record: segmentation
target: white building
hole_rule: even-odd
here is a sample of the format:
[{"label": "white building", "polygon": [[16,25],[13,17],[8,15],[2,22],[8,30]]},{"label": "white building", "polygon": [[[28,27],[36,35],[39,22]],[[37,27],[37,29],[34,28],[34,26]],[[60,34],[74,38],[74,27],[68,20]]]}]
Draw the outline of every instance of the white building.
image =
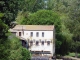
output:
[{"label": "white building", "polygon": [[55,30],[53,25],[17,25],[12,29],[10,29],[11,32],[17,36],[18,36],[25,39],[25,42],[26,40],[29,44],[29,50],[34,54],[35,53],[43,55],[47,55],[52,56],[55,54]]}]

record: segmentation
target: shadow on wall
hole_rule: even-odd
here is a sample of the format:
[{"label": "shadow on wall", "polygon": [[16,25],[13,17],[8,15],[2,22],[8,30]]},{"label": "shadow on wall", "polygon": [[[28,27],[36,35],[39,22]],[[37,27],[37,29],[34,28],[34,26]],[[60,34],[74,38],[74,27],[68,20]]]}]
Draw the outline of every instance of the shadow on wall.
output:
[{"label": "shadow on wall", "polygon": [[23,40],[21,40],[22,46],[28,49],[29,47],[29,45],[27,41]]}]

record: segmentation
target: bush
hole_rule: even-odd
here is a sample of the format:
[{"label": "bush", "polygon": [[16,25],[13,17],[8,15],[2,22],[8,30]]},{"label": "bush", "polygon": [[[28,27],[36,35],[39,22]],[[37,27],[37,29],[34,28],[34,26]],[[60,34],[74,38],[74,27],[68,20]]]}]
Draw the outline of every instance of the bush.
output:
[{"label": "bush", "polygon": [[8,60],[30,60],[31,56],[30,52],[27,50],[27,48],[22,47],[21,43],[19,39],[13,35],[11,35],[9,36],[10,42],[10,50],[9,48],[10,52],[10,55]]},{"label": "bush", "polygon": [[25,48],[22,48],[22,60],[30,60],[31,59],[31,55],[30,51]]}]

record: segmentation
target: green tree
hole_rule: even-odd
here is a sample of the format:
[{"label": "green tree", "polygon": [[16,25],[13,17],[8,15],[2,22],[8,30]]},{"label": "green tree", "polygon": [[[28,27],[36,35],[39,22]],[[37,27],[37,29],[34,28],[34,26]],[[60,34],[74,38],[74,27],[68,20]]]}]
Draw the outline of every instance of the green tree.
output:
[{"label": "green tree", "polygon": [[67,13],[68,9],[70,5],[71,0],[70,2],[70,0],[48,0],[48,8],[47,9],[55,11],[62,13],[68,14]]},{"label": "green tree", "polygon": [[22,50],[21,51],[22,48],[20,40],[13,35],[10,34],[9,36],[10,44],[10,48],[9,46],[10,50],[9,48],[10,52],[9,60],[21,60],[22,58],[22,54],[21,56]]},{"label": "green tree", "polygon": [[42,8],[43,6],[43,0],[26,0],[19,2],[22,4],[18,7],[23,8],[19,11],[27,12],[25,11],[35,12],[40,9],[44,9]]},{"label": "green tree", "polygon": [[71,52],[75,52],[75,57],[78,57],[78,53],[80,53],[80,42],[78,41],[75,42],[74,40],[71,44]]},{"label": "green tree", "polygon": [[[9,60],[9,58],[7,57],[9,57],[11,52],[9,51],[11,51],[9,47],[10,47],[10,42],[8,38],[8,35],[7,35],[9,27],[11,27],[11,24],[10,23],[15,20],[18,10],[19,9],[20,9],[19,5],[20,5],[21,0],[16,1],[18,0],[0,0],[0,60],[6,60],[4,59]],[[12,51],[12,54],[14,52],[14,54],[18,53],[16,52]],[[11,54],[11,56],[12,56],[12,55]],[[11,57],[10,56],[10,58],[11,58]]]},{"label": "green tree", "polygon": [[[1,19],[4,15],[3,13],[0,13],[0,59],[3,60],[7,59],[8,60],[8,58],[7,58],[9,55],[9,49],[8,51],[9,47],[9,40],[7,38],[7,34],[8,26],[7,25],[3,23]],[[5,57],[5,55],[6,55],[6,56]]]},{"label": "green tree", "polygon": [[[76,47],[75,46],[74,53],[76,48],[77,46],[76,43],[77,40],[79,43],[80,40],[80,33],[79,35],[80,31],[79,33],[80,27],[80,1],[78,0],[48,0],[50,1],[49,4],[49,9],[51,9],[60,13],[61,14],[67,15],[65,16],[66,17],[62,19],[63,21],[63,19],[66,21],[64,22],[66,27],[69,29],[70,33],[74,34],[73,35],[73,38],[74,42],[72,42],[76,44],[75,45]],[[76,50],[77,53],[78,51],[78,50]],[[79,45],[78,43],[78,46],[80,46]],[[80,49],[78,48],[80,47],[77,48],[78,49]],[[71,50],[73,50],[72,48]],[[73,45],[72,44],[72,46],[73,46]]]},{"label": "green tree", "polygon": [[31,60],[31,55],[30,51],[25,48],[22,48],[22,60]]},{"label": "green tree", "polygon": [[65,24],[62,24],[61,31],[58,33],[56,35],[57,40],[56,45],[57,49],[56,47],[56,54],[63,55],[63,56],[69,53],[70,51],[71,44],[72,40],[72,35],[68,29],[66,28]]},{"label": "green tree", "polygon": [[9,46],[10,50],[9,48],[10,54],[10,55],[8,60],[30,60],[31,58],[31,54],[29,50],[27,50],[27,48],[22,47],[22,45],[20,39],[19,39],[12,34],[9,35],[10,44],[10,48]]},{"label": "green tree", "polygon": [[19,9],[20,11],[21,7],[18,7],[21,5],[21,2],[20,4],[21,0],[14,0],[16,1],[12,0],[8,0],[4,1],[6,0],[1,0],[0,3],[0,12],[4,14],[4,15],[1,19],[3,22],[9,26],[10,26],[10,23],[15,20],[15,19],[17,15]]},{"label": "green tree", "polygon": [[[30,14],[29,14],[28,18],[29,19],[25,20],[26,24],[30,24],[33,25],[31,24],[36,25],[34,24],[38,25],[36,24],[41,25],[45,25],[43,24],[47,25],[51,25],[56,24],[57,26],[57,22],[60,26],[61,22],[61,21],[58,14],[50,10],[41,10],[34,13]],[[26,21],[27,21],[27,22],[26,23]],[[35,21],[36,21],[36,22],[35,23]],[[23,21],[23,23],[24,23],[24,22]],[[33,24],[33,22],[34,22],[34,23]]]},{"label": "green tree", "polygon": [[[28,17],[22,20],[21,24],[25,24],[36,25],[54,25],[56,30],[56,54],[64,55],[68,53],[70,48],[69,49],[70,46],[72,34],[71,35],[68,29],[67,29],[65,25],[63,20],[61,18],[60,14],[56,12],[54,12],[50,10],[42,10],[38,11],[34,13],[28,15]],[[59,45],[58,46],[58,44],[59,44]]]},{"label": "green tree", "polygon": [[[73,43],[74,43],[76,47],[75,46],[74,52],[80,52],[78,51],[80,47],[77,46],[79,46],[79,43],[77,43],[78,45],[77,44],[76,46],[76,42],[80,42],[80,33],[79,35],[80,31],[79,32],[80,28],[80,1],[78,0],[73,0],[72,2],[71,0],[70,8],[68,8],[68,14],[70,19],[67,24],[66,24],[70,31],[73,35]],[[74,55],[77,57],[76,55],[78,54]],[[71,50],[73,50],[72,48]],[[73,44],[72,45],[73,47]],[[75,51],[75,49],[76,49],[76,50]],[[77,49],[78,49],[78,50],[77,51]]]}]

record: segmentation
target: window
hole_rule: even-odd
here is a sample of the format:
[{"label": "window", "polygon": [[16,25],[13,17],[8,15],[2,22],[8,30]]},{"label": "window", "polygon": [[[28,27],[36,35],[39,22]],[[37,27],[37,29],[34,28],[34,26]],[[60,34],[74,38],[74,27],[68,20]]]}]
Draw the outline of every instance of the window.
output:
[{"label": "window", "polygon": [[36,37],[39,37],[39,32],[36,32]]},{"label": "window", "polygon": [[33,32],[32,33],[31,31],[30,36],[33,37]]},{"label": "window", "polygon": [[44,37],[44,32],[42,32],[42,37]]},{"label": "window", "polygon": [[19,32],[19,36],[21,36],[21,32]]},{"label": "window", "polygon": [[30,46],[34,45],[33,44],[33,41],[30,41]]},{"label": "window", "polygon": [[40,42],[36,41],[36,45],[39,45],[39,43]]},{"label": "window", "polygon": [[42,41],[42,45],[44,45],[44,41]]},{"label": "window", "polygon": [[50,45],[50,41],[47,41],[47,45]]}]

